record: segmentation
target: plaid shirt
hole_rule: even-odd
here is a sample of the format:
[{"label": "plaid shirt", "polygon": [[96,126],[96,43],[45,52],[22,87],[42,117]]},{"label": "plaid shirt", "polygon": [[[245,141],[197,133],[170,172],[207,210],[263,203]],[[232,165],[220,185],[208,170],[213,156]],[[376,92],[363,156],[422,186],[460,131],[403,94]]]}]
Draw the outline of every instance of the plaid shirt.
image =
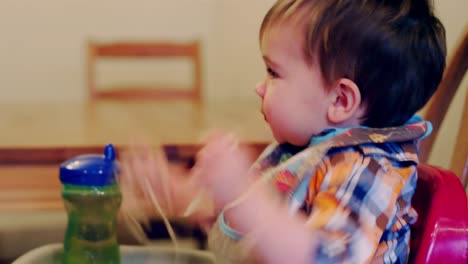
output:
[{"label": "plaid shirt", "polygon": [[386,144],[372,145],[337,149],[327,155],[308,184],[308,189],[304,209],[309,215],[307,226],[321,231],[321,237],[315,262],[320,263],[406,263],[409,252],[410,224],[416,222],[417,214],[411,206],[411,200],[415,191],[417,178],[416,171],[417,160],[414,145],[410,144],[401,146],[391,143]]},{"label": "plaid shirt", "polygon": [[[341,131],[328,131],[311,142],[312,147],[300,148],[285,144],[271,144],[253,166],[253,170],[271,183],[276,189],[289,203],[290,213],[293,214],[300,210],[309,215],[305,225],[313,230],[313,235],[317,236],[318,246],[313,263],[406,263],[409,253],[410,225],[416,221],[417,215],[410,203],[416,188],[417,140],[430,133],[430,123],[420,122],[398,128],[380,129],[370,129],[360,128]],[[222,215],[219,219],[220,231],[235,241],[240,241],[242,236],[227,226]]]}]

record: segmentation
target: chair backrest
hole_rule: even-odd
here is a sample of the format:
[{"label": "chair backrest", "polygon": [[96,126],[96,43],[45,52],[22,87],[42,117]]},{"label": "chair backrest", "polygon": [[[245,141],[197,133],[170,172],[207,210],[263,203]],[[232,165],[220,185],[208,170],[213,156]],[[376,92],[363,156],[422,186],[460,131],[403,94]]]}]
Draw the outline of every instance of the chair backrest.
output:
[{"label": "chair backrest", "polygon": [[[88,93],[90,99],[120,99],[124,100],[133,99],[180,99],[184,98],[196,100],[201,100],[202,76],[202,71],[200,49],[199,41],[195,41],[186,43],[178,42],[121,42],[99,43],[92,41],[88,41],[87,76]],[[183,89],[179,87],[156,87],[111,87],[104,89],[99,89],[96,85],[96,63],[99,58],[149,58],[167,58],[171,57],[178,58],[188,58],[192,63],[192,85]]]},{"label": "chair backrest", "polygon": [[[428,104],[425,111],[424,118],[432,123],[433,127],[433,133],[427,138],[421,142],[420,149],[420,154],[419,158],[422,163],[427,163],[434,143],[437,137],[439,129],[445,117],[451,102],[465,75],[468,68],[468,28],[461,36],[460,40],[446,67],[443,78],[436,92]],[[457,143],[454,154],[454,158],[458,158],[452,160],[451,170],[460,176],[468,155],[468,139],[462,135],[462,129],[467,129],[466,124],[465,127],[460,126]],[[468,104],[468,99],[466,99],[464,105],[465,112],[467,112]],[[461,119],[461,124],[464,124],[465,119]]]},{"label": "chair backrest", "polygon": [[413,198],[412,205],[418,213],[418,221],[412,226],[411,243],[411,250],[409,263],[468,263],[468,209],[467,196],[457,176],[451,172],[440,168],[422,164],[418,168],[418,181],[415,195]]}]

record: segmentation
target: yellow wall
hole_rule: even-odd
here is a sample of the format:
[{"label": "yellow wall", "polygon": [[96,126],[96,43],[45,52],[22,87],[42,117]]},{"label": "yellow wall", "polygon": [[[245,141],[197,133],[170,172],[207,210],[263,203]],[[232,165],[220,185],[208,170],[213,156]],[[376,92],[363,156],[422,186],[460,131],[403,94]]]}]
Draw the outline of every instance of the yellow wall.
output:
[{"label": "yellow wall", "polygon": [[[204,64],[205,95],[210,98],[225,97],[254,97],[253,88],[256,82],[261,79],[264,71],[258,48],[258,27],[265,12],[273,0],[138,0],[131,1],[103,0],[96,1],[90,0],[71,1],[57,0],[29,1],[1,0],[0,5],[0,102],[21,102],[77,101],[85,99],[85,72],[84,63],[86,38],[94,38],[100,40],[125,39],[187,39],[200,38],[203,44]],[[435,146],[435,151],[431,158],[431,163],[448,167],[461,114],[461,103],[467,90],[467,80],[458,93],[440,132],[440,136]],[[459,36],[468,22],[468,0],[436,0],[435,4],[437,12],[447,29],[447,38],[450,55]]]},{"label": "yellow wall", "polygon": [[[436,141],[429,161],[430,163],[445,167],[449,167],[451,161],[455,143],[461,119],[462,106],[468,89],[468,79],[466,75],[465,78],[456,94],[447,114],[446,118],[443,123]],[[435,0],[435,6],[437,14],[442,21],[446,28],[448,53],[448,59],[451,56],[455,47],[459,41],[459,39],[464,31],[468,30],[468,1],[464,0]],[[468,120],[463,120],[463,122],[468,122]]]}]

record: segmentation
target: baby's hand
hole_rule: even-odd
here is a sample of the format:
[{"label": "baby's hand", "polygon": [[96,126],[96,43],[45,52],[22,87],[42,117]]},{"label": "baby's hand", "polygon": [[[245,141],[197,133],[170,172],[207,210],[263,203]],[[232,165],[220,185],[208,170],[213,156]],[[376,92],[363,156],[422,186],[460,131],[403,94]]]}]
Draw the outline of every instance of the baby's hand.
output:
[{"label": "baby's hand", "polygon": [[[140,222],[146,222],[151,218],[159,215],[156,203],[158,203],[164,214],[169,217],[174,218],[186,217],[185,213],[187,207],[199,192],[199,187],[197,179],[189,175],[189,171],[179,166],[171,165],[167,160],[165,155],[161,149],[154,149],[148,145],[144,144],[138,145],[130,145],[130,147],[126,152],[122,153],[121,161],[122,165],[122,171],[120,182],[123,195],[123,202],[122,207],[123,211]],[[204,207],[196,210],[187,216],[189,220],[196,222],[210,222],[215,216],[211,201],[203,200]]]},{"label": "baby's hand", "polygon": [[125,211],[129,212],[138,219],[144,221],[151,216],[153,216],[158,213],[154,207],[154,199],[158,202],[166,215],[170,216],[174,216],[176,212],[174,204],[174,192],[182,177],[177,175],[169,176],[169,165],[163,154],[155,152],[149,145],[131,145],[127,151],[123,153],[121,157],[122,171],[120,182],[123,194],[123,202],[122,206]]},{"label": "baby's hand", "polygon": [[205,146],[199,153],[197,157],[197,162],[194,170],[196,170],[195,175],[199,178],[201,183],[212,195],[215,201],[216,208],[220,209],[237,198],[249,188],[252,179],[248,175],[248,171],[252,163],[251,153],[245,147],[241,147],[238,138],[234,135],[219,132],[210,136]]}]

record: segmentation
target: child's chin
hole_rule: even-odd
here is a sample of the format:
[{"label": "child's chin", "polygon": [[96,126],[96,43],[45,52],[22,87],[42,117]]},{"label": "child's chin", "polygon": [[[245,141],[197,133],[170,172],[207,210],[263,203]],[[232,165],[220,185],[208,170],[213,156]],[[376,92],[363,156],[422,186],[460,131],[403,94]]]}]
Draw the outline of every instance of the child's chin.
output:
[{"label": "child's chin", "polygon": [[273,132],[273,136],[276,142],[278,142],[280,144],[287,143],[287,141],[283,138]]}]

